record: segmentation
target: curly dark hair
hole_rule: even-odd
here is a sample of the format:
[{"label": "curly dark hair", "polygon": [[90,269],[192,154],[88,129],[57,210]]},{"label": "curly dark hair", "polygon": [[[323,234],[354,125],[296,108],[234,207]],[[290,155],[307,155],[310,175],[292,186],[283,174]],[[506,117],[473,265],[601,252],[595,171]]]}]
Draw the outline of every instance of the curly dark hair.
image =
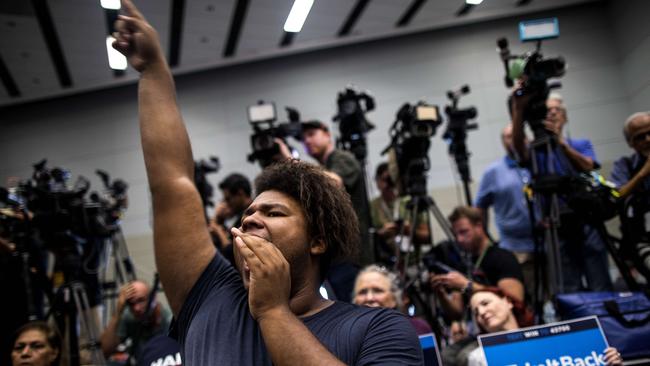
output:
[{"label": "curly dark hair", "polygon": [[327,249],[320,259],[320,270],[321,280],[324,279],[331,264],[340,260],[357,256],[359,245],[359,230],[358,221],[348,193],[333,180],[324,173],[323,169],[315,165],[295,160],[289,160],[274,164],[266,168],[255,180],[256,194],[271,190],[281,192],[295,199],[301,206],[307,222],[307,231],[310,238],[324,240]]}]

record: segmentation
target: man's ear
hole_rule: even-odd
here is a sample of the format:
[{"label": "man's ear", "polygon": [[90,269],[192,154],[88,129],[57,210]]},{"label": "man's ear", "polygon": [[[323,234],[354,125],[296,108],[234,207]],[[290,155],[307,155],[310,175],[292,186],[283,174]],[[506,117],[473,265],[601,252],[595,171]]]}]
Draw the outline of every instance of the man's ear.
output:
[{"label": "man's ear", "polygon": [[321,255],[325,253],[327,249],[327,244],[326,244],[324,239],[319,237],[312,239],[310,246],[310,254],[315,255]]}]

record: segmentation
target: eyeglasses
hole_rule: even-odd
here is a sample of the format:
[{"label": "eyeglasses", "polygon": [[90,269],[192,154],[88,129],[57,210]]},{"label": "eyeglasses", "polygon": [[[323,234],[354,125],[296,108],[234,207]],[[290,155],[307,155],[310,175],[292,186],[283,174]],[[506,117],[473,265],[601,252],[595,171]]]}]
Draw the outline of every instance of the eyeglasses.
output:
[{"label": "eyeglasses", "polygon": [[647,139],[650,135],[650,130],[634,135],[631,140],[635,143],[639,143]]}]

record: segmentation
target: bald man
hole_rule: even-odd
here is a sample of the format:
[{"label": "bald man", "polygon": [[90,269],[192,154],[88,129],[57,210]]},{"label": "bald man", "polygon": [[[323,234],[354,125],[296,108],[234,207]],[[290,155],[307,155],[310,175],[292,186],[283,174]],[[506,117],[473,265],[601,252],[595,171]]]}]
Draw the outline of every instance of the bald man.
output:
[{"label": "bald man", "polygon": [[626,121],[623,130],[624,136],[628,144],[635,152],[632,156],[621,158],[615,162],[611,175],[612,181],[618,185],[622,197],[626,197],[638,191],[650,191],[650,159],[647,158],[650,156],[650,111],[633,113]]},{"label": "bald man", "polygon": [[137,280],[127,284],[121,288],[118,299],[115,313],[109,322],[100,339],[102,351],[107,358],[116,351],[118,345],[130,338],[133,343],[128,353],[132,356],[137,356],[141,346],[156,335],[167,333],[172,317],[171,310],[161,305],[155,298],[152,304],[152,310],[147,317],[147,308],[150,292],[149,286],[142,281]]},{"label": "bald man", "polygon": [[632,155],[620,158],[614,164],[610,179],[619,187],[620,194],[626,204],[621,217],[622,230],[624,242],[628,244],[623,247],[629,250],[628,256],[633,260],[638,271],[650,282],[650,150],[650,111],[633,113],[625,122],[623,132],[629,146],[636,152]]}]

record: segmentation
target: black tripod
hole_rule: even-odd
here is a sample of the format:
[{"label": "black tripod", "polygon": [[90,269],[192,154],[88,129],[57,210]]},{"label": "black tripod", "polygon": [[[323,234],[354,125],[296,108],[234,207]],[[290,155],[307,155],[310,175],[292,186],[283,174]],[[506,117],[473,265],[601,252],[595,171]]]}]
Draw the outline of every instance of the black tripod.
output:
[{"label": "black tripod", "polygon": [[[560,237],[558,231],[561,224],[560,217],[562,205],[567,205],[567,201],[573,193],[571,183],[577,176],[560,175],[559,168],[567,172],[572,172],[571,163],[562,151],[558,149],[557,137],[539,128],[534,128],[536,138],[530,145],[530,154],[532,173],[532,180],[531,185],[533,194],[534,206],[539,208],[544,228],[541,238],[539,233],[535,230],[535,278],[534,305],[536,313],[540,322],[543,311],[545,279],[544,274],[548,274],[548,287],[550,294],[559,294],[565,292],[562,259],[563,254],[560,245]],[[576,229],[581,230],[584,224],[588,224],[595,228],[600,238],[604,243],[629,289],[635,291],[640,288],[631,275],[627,266],[621,258],[620,254],[608,234],[602,219],[588,212],[577,212],[582,216],[591,217],[591,220],[586,220]],[[529,210],[533,228],[536,226],[533,204],[529,204]],[[541,126],[541,120],[537,126]],[[585,184],[583,181],[577,184]]]},{"label": "black tripod", "polygon": [[[54,296],[50,301],[51,307],[46,318],[52,315],[56,321],[64,339],[68,340],[69,360],[69,366],[79,366],[81,362],[79,350],[87,350],[93,365],[105,365],[105,360],[100,346],[99,339],[100,334],[99,327],[93,315],[84,284],[78,280],[81,267],[81,261],[80,254],[75,246],[74,237],[58,236],[60,246],[56,251],[56,261],[55,268],[58,268],[62,276],[62,284],[58,288]],[[80,331],[84,331],[86,343],[80,344]]]},{"label": "black tripod", "polygon": [[[426,194],[426,169],[415,177],[410,177],[406,180],[408,184],[407,193],[409,197],[405,205],[406,210],[403,215],[400,209],[395,221],[399,223],[399,234],[396,238],[395,247],[395,254],[396,260],[394,270],[400,277],[400,283],[404,290],[414,302],[421,306],[428,322],[432,327],[439,341],[443,335],[442,328],[436,320],[437,316],[436,306],[431,306],[429,287],[422,285],[422,279],[420,274],[425,273],[422,263],[417,257],[415,263],[415,271],[409,276],[409,265],[411,261],[411,254],[420,249],[416,247],[416,232],[422,218],[421,212],[427,214],[426,222],[429,228],[429,233],[433,237],[432,215],[449,241],[454,241],[454,236],[450,226],[434,199]],[[411,224],[410,232],[407,237],[405,224],[408,220]]]},{"label": "black tripod", "polygon": [[458,102],[461,96],[470,93],[469,85],[465,85],[455,91],[447,91],[447,97],[451,100],[451,104],[444,109],[449,121],[445,132],[443,135],[443,139],[448,141],[449,145],[449,155],[453,156],[458,172],[463,183],[464,191],[467,205],[472,205],[470,185],[472,180],[470,171],[469,158],[471,154],[467,149],[466,141],[467,135],[467,131],[478,129],[478,124],[474,123],[468,123],[468,120],[473,119],[477,117],[477,111],[475,107],[470,107],[462,109],[458,108]]},{"label": "black tripod", "polygon": [[[122,286],[137,279],[134,266],[129,254],[123,234],[119,226],[117,226],[110,236],[103,239],[104,243],[103,248],[102,261],[104,262],[99,273],[99,279],[103,289],[103,299],[107,300],[103,309],[103,319],[106,321],[113,312],[115,307],[115,301]],[[112,273],[109,271],[112,266]]]}]

